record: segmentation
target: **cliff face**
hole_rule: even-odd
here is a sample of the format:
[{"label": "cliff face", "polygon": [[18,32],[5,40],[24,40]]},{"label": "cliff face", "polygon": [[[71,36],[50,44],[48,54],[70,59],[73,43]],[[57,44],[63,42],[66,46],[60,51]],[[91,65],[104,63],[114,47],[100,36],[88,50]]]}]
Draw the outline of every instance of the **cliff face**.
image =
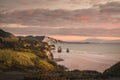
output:
[{"label": "cliff face", "polygon": [[43,53],[49,58],[47,59],[53,60],[53,55],[51,51],[51,48],[49,44],[45,42],[40,42],[42,43],[41,46],[37,46],[41,49],[42,53]]},{"label": "cliff face", "polygon": [[60,40],[59,40],[46,36],[45,36],[43,40],[42,41],[42,42],[46,42],[50,45],[60,42],[60,43],[64,41]]},{"label": "cliff face", "polygon": [[47,59],[53,60],[53,53],[52,55],[51,51],[47,50],[44,50],[44,54],[49,58]]}]

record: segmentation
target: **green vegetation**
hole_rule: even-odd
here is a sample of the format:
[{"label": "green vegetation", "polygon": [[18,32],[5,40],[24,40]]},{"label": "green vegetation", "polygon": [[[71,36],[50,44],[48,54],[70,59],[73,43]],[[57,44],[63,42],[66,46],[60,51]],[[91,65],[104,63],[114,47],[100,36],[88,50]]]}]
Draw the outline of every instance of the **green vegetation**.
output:
[{"label": "green vegetation", "polygon": [[2,30],[0,30],[0,33],[2,33],[0,36],[0,70],[3,71],[23,71],[38,70],[43,71],[52,70],[56,70],[58,66],[57,67],[57,63],[56,65],[54,61],[53,63],[52,56],[53,58],[51,51],[50,52],[50,47],[47,43],[39,41],[27,39],[23,39],[16,37],[10,33],[6,32]]},{"label": "green vegetation", "polygon": [[8,67],[12,66],[12,60],[15,53],[14,51],[8,50],[0,50],[0,70],[7,70]]},{"label": "green vegetation", "polygon": [[120,77],[120,62],[117,63],[111,67],[109,69],[105,70],[103,74],[106,76],[111,77]]},{"label": "green vegetation", "polygon": [[12,50],[5,50],[7,49],[3,50],[0,49],[0,70],[4,71],[15,70],[19,70],[17,71],[21,70],[22,71],[33,70],[37,69],[36,70],[44,69],[42,70],[54,70],[55,69],[55,65],[51,64],[48,59],[42,59],[38,57],[38,56],[33,53],[27,52],[20,52]]},{"label": "green vegetation", "polygon": [[[120,77],[120,62],[116,64],[110,68],[105,71],[104,73],[100,73],[96,71],[92,71],[88,70],[82,71],[76,70],[70,71],[66,71],[66,68],[55,63],[53,59],[53,56],[51,52],[51,48],[47,43],[39,41],[37,41],[33,39],[24,39],[16,37],[10,33],[6,32],[5,32],[2,30],[0,30],[0,65],[0,72],[16,71],[23,72],[36,72],[36,74],[31,76],[27,76],[23,79],[26,80],[73,80],[88,79],[92,79],[90,80],[97,79],[102,79],[112,77]],[[52,47],[54,47],[53,44]]]},{"label": "green vegetation", "polygon": [[37,75],[32,76],[28,77],[25,77],[25,80],[29,79],[30,80],[77,80],[84,79],[82,80],[87,79],[92,79],[90,80],[97,79],[103,79],[102,75],[101,77],[102,74],[98,72],[94,71],[83,71],[75,70],[73,71],[54,71],[50,72],[52,71],[42,72],[38,72]]},{"label": "green vegetation", "polygon": [[3,41],[8,42],[14,42],[18,41],[18,38],[14,37],[15,38],[2,38]]},{"label": "green vegetation", "polygon": [[82,71],[78,70],[69,71],[61,70],[54,71],[50,72],[52,71],[42,72],[38,72],[37,75],[27,77],[26,76],[24,80],[119,80],[120,78],[120,62],[116,64],[115,65],[108,69],[103,73],[100,73],[96,71],[86,70]]}]

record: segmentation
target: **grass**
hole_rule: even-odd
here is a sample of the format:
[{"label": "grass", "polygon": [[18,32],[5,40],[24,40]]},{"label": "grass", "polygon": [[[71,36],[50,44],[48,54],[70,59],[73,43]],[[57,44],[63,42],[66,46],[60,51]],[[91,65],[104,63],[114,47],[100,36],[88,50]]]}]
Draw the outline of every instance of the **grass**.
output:
[{"label": "grass", "polygon": [[15,52],[14,51],[5,49],[6,50],[0,50],[0,63],[4,65],[8,65],[8,66],[12,64],[13,56],[14,58]]},{"label": "grass", "polygon": [[31,52],[20,52],[12,50],[4,49],[0,49],[0,70],[26,70],[33,69],[38,68],[36,69],[50,70],[54,70],[55,68],[55,66],[51,63],[50,63],[48,59],[44,59],[39,57],[41,56],[37,56],[35,53]]},{"label": "grass", "polygon": [[50,70],[54,70],[55,69],[54,65],[51,64],[46,61],[48,60],[46,60],[42,59],[44,60],[39,60],[37,65],[39,66],[37,67],[42,67],[43,69],[47,71]]},{"label": "grass", "polygon": [[2,38],[3,41],[8,42],[17,42],[19,39],[15,37],[11,38]]},{"label": "grass", "polygon": [[23,52],[17,52],[15,56],[14,57],[15,62],[20,65],[27,66],[34,66],[34,62],[31,60],[37,58],[37,56],[31,53]]}]

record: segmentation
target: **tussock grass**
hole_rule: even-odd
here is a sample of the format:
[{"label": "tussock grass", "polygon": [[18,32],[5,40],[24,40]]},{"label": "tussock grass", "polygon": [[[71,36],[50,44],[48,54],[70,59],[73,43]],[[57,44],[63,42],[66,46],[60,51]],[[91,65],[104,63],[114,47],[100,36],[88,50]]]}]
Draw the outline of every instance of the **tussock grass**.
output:
[{"label": "tussock grass", "polygon": [[17,53],[11,50],[6,50],[8,49],[2,50],[0,48],[0,63],[5,65],[9,65],[8,66],[12,64],[12,59],[13,61],[14,55]]},{"label": "tussock grass", "polygon": [[54,66],[46,61],[47,60],[39,60],[37,65],[38,67],[42,67],[43,69],[47,71],[50,70],[54,70],[55,68],[55,66]]},{"label": "tussock grass", "polygon": [[37,58],[37,56],[31,53],[23,52],[17,52],[15,56],[14,55],[14,60],[15,60],[17,64],[25,66],[34,66],[34,62],[31,60]]},{"label": "tussock grass", "polygon": [[22,70],[26,70],[33,69],[31,70],[38,68],[36,69],[50,70],[54,70],[55,66],[49,62],[49,61],[45,59],[41,59],[40,56],[35,55],[35,53],[29,52],[20,52],[11,50],[3,49],[4,50],[0,49],[0,70],[20,70],[18,69]]}]

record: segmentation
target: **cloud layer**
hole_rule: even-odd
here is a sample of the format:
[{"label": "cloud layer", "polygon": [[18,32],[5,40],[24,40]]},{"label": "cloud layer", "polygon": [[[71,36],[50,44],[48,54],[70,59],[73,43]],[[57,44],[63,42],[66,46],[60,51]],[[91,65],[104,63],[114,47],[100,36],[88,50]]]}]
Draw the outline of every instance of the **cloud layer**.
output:
[{"label": "cloud layer", "polygon": [[100,4],[104,4],[108,2],[118,1],[120,0],[0,0],[0,8],[1,8],[0,10],[16,10],[31,9],[41,8],[44,9],[66,9],[73,10],[78,9],[89,8],[93,6],[94,5]]},{"label": "cloud layer", "polygon": [[[101,0],[102,1],[90,0],[84,0],[89,4],[93,4],[93,6],[92,8],[84,9],[74,9],[76,10],[57,9],[53,10],[49,9],[36,9],[18,10],[10,12],[1,12],[0,15],[0,27],[4,29],[9,30],[17,34],[27,34],[29,33],[37,35],[49,35],[69,35],[88,36],[107,36],[120,37],[120,3],[118,2],[109,2]],[[84,3],[83,0],[82,1],[78,0],[61,0],[61,2],[69,3],[74,4],[79,4]],[[50,4],[48,1],[49,0],[39,0],[43,3]],[[50,0],[54,2],[55,3],[50,3],[52,4],[57,3],[57,0]],[[34,27],[34,31],[33,29]],[[101,3],[103,4],[100,4]]]}]

